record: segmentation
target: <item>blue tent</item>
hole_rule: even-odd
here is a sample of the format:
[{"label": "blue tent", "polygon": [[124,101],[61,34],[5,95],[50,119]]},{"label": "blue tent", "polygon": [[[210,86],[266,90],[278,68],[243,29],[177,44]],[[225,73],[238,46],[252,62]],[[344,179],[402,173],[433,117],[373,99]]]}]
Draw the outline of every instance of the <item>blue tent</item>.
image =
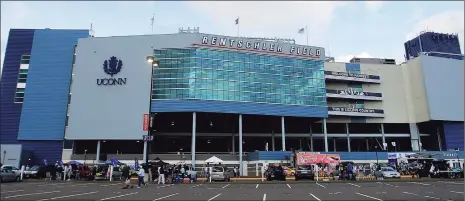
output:
[{"label": "blue tent", "polygon": [[70,161],[66,164],[75,165],[80,165],[83,163],[81,163],[77,161],[72,160],[74,161]]}]

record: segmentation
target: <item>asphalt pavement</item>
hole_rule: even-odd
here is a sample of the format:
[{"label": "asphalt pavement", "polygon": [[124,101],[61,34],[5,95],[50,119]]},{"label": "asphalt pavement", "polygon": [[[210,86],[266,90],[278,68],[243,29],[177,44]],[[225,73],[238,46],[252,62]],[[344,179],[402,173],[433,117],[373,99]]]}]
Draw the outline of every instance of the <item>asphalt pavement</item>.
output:
[{"label": "asphalt pavement", "polygon": [[397,200],[409,200],[428,201],[432,200],[459,201],[464,200],[464,180],[429,181],[419,180],[411,182],[404,181],[392,182],[375,181],[371,182],[364,182],[360,181],[339,183],[329,182],[316,182],[298,183],[290,181],[286,182],[260,183],[205,183],[166,185],[150,184],[145,188],[121,189],[122,183],[99,182],[51,181],[8,183],[1,183],[1,200],[38,200],[42,201],[49,200],[150,200],[154,201],[183,200],[215,201],[238,200],[255,200],[259,201],[276,200],[314,200],[318,201],[337,200],[374,200],[378,201]]}]

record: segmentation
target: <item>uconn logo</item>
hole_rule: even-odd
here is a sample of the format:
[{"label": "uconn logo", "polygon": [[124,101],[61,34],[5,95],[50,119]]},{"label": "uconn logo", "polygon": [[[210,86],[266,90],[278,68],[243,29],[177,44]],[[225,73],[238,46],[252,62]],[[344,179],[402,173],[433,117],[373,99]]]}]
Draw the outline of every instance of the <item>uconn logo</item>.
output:
[{"label": "uconn logo", "polygon": [[103,64],[103,69],[105,73],[111,76],[111,78],[105,78],[97,79],[97,85],[125,85],[127,80],[127,78],[113,78],[114,75],[118,74],[121,70],[123,66],[123,62],[113,55],[109,60],[105,60]]}]

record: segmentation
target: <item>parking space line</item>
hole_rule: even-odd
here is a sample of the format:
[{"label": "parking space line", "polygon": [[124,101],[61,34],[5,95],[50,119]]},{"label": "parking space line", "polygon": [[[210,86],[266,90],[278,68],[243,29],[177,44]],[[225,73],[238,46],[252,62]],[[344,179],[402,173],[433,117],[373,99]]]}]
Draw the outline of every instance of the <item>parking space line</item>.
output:
[{"label": "parking space line", "polygon": [[292,187],[288,184],[287,183],[288,188],[290,188]]},{"label": "parking space line", "polygon": [[360,188],[361,186],[355,184],[349,183],[347,183],[347,184],[358,187]]},{"label": "parking space line", "polygon": [[107,198],[101,199],[101,201],[106,200],[117,198],[126,196],[136,194],[139,192],[133,192],[135,193],[131,193],[117,196]]},{"label": "parking space line", "polygon": [[180,193],[176,193],[166,196],[155,199],[152,201],[155,201],[163,199],[174,196],[179,194]]},{"label": "parking space line", "polygon": [[54,184],[44,183],[46,184],[37,185],[40,186],[50,186],[61,185],[64,183],[58,183]]},{"label": "parking space line", "polygon": [[409,183],[421,185],[428,186],[432,185],[430,184],[425,183],[413,182],[407,182]]},{"label": "parking space line", "polygon": [[224,186],[221,188],[225,188],[229,186],[231,184],[228,184]]},{"label": "parking space line", "polygon": [[159,186],[156,188],[162,188],[172,186],[175,184],[167,184],[169,185]]},{"label": "parking space line", "polygon": [[263,199],[263,201],[266,201],[266,194],[264,194]]},{"label": "parking space line", "polygon": [[15,190],[13,191],[4,191],[0,192],[1,194],[5,193],[9,193],[18,192],[25,191],[23,190]]},{"label": "parking space line", "polygon": [[118,185],[122,185],[119,183],[115,183],[117,184],[111,184],[101,185],[101,187],[113,186]]},{"label": "parking space line", "polygon": [[321,199],[320,199],[311,193],[309,193],[312,197],[318,201],[321,201]]},{"label": "parking space line", "polygon": [[209,199],[208,201],[210,201],[221,195],[221,193]]},{"label": "parking space line", "polygon": [[380,201],[384,201],[381,199],[373,197],[363,194],[356,192],[357,195],[359,195],[372,199]]},{"label": "parking space line", "polygon": [[390,184],[388,183],[381,182],[377,182],[378,184],[382,184],[393,187],[398,187],[400,186]]},{"label": "parking space line", "polygon": [[259,186],[259,184],[257,184],[256,187],[257,189]]},{"label": "parking space line", "polygon": [[85,195],[97,193],[100,191],[95,191],[93,192],[83,193],[71,195],[57,197],[44,199],[38,200],[38,201],[53,200],[63,198],[73,197],[83,195]]},{"label": "parking space line", "polygon": [[439,181],[437,182],[444,183],[451,184],[464,185],[464,183],[456,182],[449,182],[443,181]]},{"label": "parking space line", "polygon": [[[430,196],[424,196],[422,197],[434,199],[441,200],[441,198],[434,197]],[[422,196],[414,193],[404,192],[402,193],[407,194],[418,196],[420,197]]]},{"label": "parking space line", "polygon": [[317,182],[316,183],[317,185],[323,188],[327,188],[325,186],[320,184]]},{"label": "parking space line", "polygon": [[49,192],[32,193],[26,194],[16,195],[4,197],[7,198],[11,198],[20,197],[33,195],[48,194],[53,193],[57,193],[61,191],[51,191]]},{"label": "parking space line", "polygon": [[450,191],[450,192],[459,194],[463,194],[464,192]]},{"label": "parking space line", "polygon": [[190,187],[192,188],[195,188],[204,184],[199,184],[194,186]]}]

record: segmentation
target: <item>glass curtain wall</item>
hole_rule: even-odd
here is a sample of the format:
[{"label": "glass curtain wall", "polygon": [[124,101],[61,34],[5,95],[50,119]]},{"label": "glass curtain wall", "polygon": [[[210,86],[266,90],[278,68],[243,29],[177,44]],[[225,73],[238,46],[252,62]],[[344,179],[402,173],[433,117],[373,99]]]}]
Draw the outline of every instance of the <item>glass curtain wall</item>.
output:
[{"label": "glass curtain wall", "polygon": [[154,50],[155,57],[159,62],[159,67],[155,69],[152,99],[159,100],[193,99],[202,100],[231,101],[309,106],[326,107],[324,71],[323,61],[317,60],[308,60],[266,55],[251,54],[243,52],[215,50],[211,49],[190,48],[188,49],[172,49]]}]

